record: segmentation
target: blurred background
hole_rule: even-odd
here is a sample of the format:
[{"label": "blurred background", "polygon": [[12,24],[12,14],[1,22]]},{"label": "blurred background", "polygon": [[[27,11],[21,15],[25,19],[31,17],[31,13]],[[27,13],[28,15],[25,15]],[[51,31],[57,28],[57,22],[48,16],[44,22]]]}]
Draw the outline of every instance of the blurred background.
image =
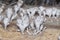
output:
[{"label": "blurred background", "polygon": [[[60,0],[23,0],[24,2],[24,4],[29,5],[34,5],[41,6],[39,5],[48,6],[60,6]],[[0,0],[0,5],[2,3],[7,5],[17,2],[19,0]]]}]

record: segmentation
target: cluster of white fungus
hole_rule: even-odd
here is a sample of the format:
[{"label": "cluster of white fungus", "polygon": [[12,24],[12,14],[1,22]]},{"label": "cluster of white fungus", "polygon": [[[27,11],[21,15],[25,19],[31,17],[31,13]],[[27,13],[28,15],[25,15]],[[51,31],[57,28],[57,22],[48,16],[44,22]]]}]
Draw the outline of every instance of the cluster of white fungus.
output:
[{"label": "cluster of white fungus", "polygon": [[[24,31],[27,30],[27,33],[30,35],[36,35],[44,30],[45,30],[46,27],[44,27],[44,23],[47,19],[44,17],[48,16],[50,18],[56,18],[57,19],[60,15],[60,9],[54,8],[55,7],[50,8],[42,7],[44,6],[30,8],[26,9],[22,8],[21,7],[23,3],[23,1],[21,0],[19,0],[16,5],[12,6],[14,7],[9,7],[6,9],[5,10],[3,13],[4,6],[3,4],[0,8],[0,22],[2,22],[4,24],[5,30],[9,24],[14,21],[15,18],[16,24],[14,24],[18,26],[20,31],[21,31],[22,34],[24,34]],[[32,32],[29,31],[30,28]]]}]

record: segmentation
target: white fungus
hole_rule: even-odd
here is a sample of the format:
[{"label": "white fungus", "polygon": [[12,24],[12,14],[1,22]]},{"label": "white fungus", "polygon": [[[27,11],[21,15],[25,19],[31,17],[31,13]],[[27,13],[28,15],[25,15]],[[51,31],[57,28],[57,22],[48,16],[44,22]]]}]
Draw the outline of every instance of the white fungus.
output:
[{"label": "white fungus", "polygon": [[10,20],[9,18],[4,18],[3,22],[4,24],[5,30],[9,24]]},{"label": "white fungus", "polygon": [[[11,20],[13,20],[16,18],[16,25],[18,26],[20,31],[21,31],[22,34],[24,34],[24,33],[27,28],[27,32],[30,36],[31,34],[36,35],[41,32],[45,30],[46,27],[44,27],[44,22],[48,19],[45,19],[45,18],[47,14],[48,18],[53,18],[57,19],[60,15],[60,9],[54,8],[56,7],[51,8],[47,8],[42,6],[38,7],[36,7],[25,9],[21,7],[23,5],[23,1],[22,0],[18,0],[17,4],[12,7],[12,8],[10,7],[9,7],[5,10],[6,12],[5,16],[6,14],[5,18],[2,14],[4,8],[4,4],[0,9],[0,21],[4,20],[3,21],[5,29],[7,29],[7,26],[11,23],[9,22],[14,22]],[[28,30],[31,29],[32,33]],[[36,15],[37,12],[38,15]],[[16,17],[18,16],[18,17],[17,19]],[[14,7],[15,8],[13,8],[13,7]],[[43,15],[42,16],[42,14],[43,14]],[[29,27],[30,27],[30,28],[29,29]]]},{"label": "white fungus", "polygon": [[6,12],[7,18],[9,18],[10,19],[13,13],[13,9],[11,8],[7,8]]}]

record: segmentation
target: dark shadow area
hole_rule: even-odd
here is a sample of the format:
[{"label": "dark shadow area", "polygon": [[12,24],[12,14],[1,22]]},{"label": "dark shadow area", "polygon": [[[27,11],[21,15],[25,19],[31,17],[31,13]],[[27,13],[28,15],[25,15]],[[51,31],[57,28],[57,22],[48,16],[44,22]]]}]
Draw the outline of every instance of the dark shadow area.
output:
[{"label": "dark shadow area", "polygon": [[[60,0],[23,0],[23,1],[25,5],[36,6],[59,6],[60,8]],[[0,0],[0,4],[3,4],[1,3],[8,5],[13,4],[11,3],[15,4],[17,1],[18,3],[18,0]]]},{"label": "dark shadow area", "polygon": [[29,5],[34,5],[41,6],[39,5],[48,6],[60,6],[60,0],[23,0],[24,2],[24,4]]}]

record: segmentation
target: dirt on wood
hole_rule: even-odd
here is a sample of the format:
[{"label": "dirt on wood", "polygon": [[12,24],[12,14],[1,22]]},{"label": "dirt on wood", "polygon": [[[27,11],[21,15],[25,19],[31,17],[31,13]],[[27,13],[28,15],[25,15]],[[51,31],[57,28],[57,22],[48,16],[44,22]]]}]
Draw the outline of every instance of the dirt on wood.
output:
[{"label": "dirt on wood", "polygon": [[26,34],[24,35],[19,32],[15,31],[17,30],[17,27],[15,26],[11,26],[7,27],[7,30],[5,30],[0,24],[0,40],[57,40],[60,33],[60,29],[56,28],[48,28],[43,32],[42,33],[35,36],[30,35]]}]

